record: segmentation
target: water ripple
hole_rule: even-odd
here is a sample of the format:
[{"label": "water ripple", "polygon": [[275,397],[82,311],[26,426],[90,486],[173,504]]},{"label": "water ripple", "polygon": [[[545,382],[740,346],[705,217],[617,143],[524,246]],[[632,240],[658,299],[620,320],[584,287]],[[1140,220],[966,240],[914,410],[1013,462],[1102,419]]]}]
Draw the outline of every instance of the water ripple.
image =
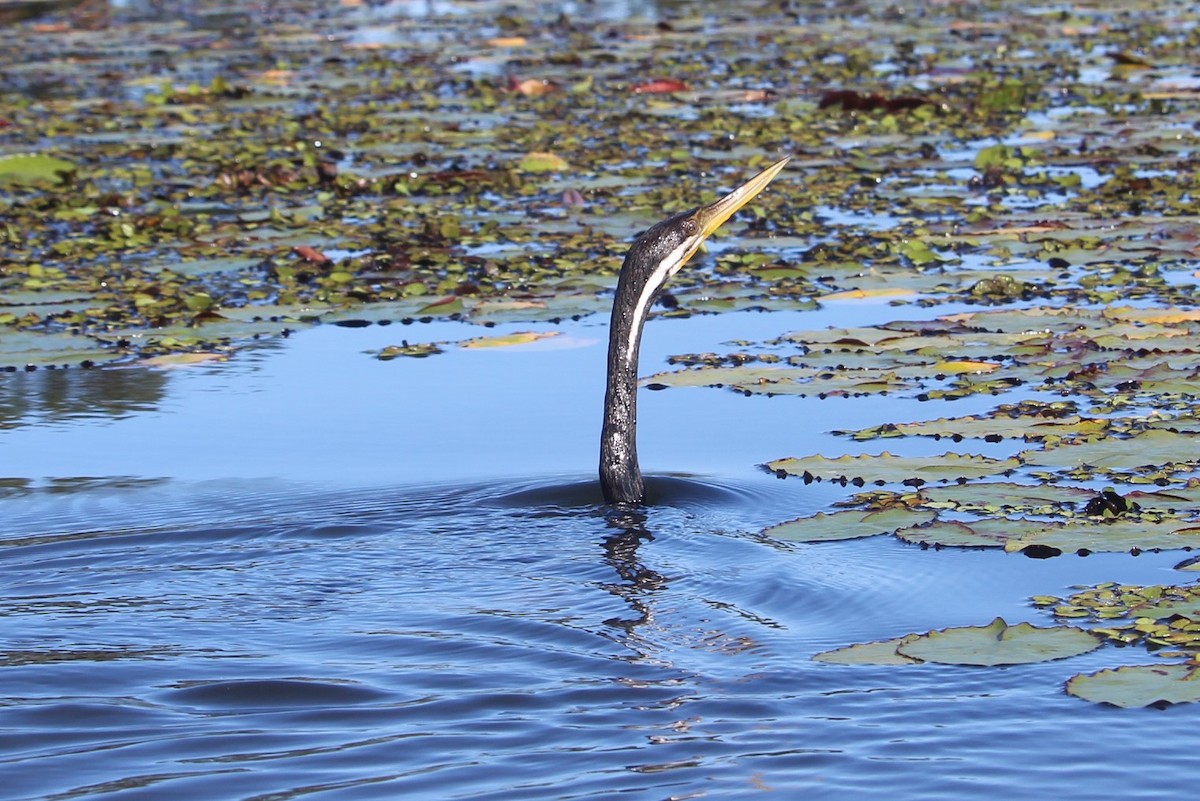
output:
[{"label": "water ripple", "polygon": [[[809,505],[797,482],[720,483],[704,477],[673,476],[651,482],[663,503],[643,510],[611,511],[600,504],[591,481],[542,479],[493,484],[341,490],[275,483],[94,482],[66,491],[25,493],[0,526],[0,552],[8,590],[0,605],[4,694],[0,701],[0,756],[12,798],[80,798],[118,793],[245,798],[605,798],[621,792],[654,799],[698,793],[729,799],[773,789],[819,797],[906,790],[928,799],[1023,788],[1068,799],[1092,796],[1096,776],[1121,787],[1110,762],[1097,758],[1089,730],[1107,713],[1060,695],[1066,675],[1107,665],[1107,651],[1081,658],[1071,669],[1054,663],[992,671],[930,666],[905,669],[849,668],[809,661],[821,649],[953,623],[981,623],[1000,613],[1027,617],[1026,594],[1114,575],[1141,580],[1164,568],[1161,560],[1062,559],[1039,563],[987,552],[929,552],[881,538],[815,546],[771,542],[758,532]],[[1192,726],[1188,713],[1170,709],[1155,716],[1155,764],[1188,765],[1187,737]],[[1110,745],[1133,759],[1148,756],[1143,736],[1110,727]]]}]

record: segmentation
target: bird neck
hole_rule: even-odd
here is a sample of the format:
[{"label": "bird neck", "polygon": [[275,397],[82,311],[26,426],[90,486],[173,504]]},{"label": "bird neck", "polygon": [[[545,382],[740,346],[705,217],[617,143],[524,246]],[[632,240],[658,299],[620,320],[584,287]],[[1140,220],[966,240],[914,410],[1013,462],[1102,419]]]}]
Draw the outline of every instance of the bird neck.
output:
[{"label": "bird neck", "polygon": [[[635,504],[643,501],[644,485],[636,452],[636,410],[639,348],[646,313],[641,304],[631,308],[614,304],[610,325],[607,370],[607,382],[600,453],[600,480],[605,499],[609,504]],[[619,287],[618,298],[623,296]]]}]

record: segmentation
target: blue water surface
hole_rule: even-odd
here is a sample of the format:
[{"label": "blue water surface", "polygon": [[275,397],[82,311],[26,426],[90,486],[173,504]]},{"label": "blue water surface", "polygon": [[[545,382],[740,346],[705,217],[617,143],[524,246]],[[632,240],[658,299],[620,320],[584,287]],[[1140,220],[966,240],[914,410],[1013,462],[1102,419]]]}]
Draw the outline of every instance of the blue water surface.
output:
[{"label": "blue water surface", "polygon": [[[594,481],[604,350],[602,321],[586,320],[532,345],[381,362],[367,353],[398,341],[454,340],[489,333],[465,325],[322,327],[238,356],[230,363],[175,370],[44,371],[0,375],[5,416],[0,438],[8,480],[0,489],[0,765],[2,798],[472,799],[755,798],[770,790],[807,798],[1164,798],[1185,794],[1197,739],[1192,706],[1134,710],[1097,706],[1065,695],[1062,684],[1075,673],[1156,659],[1139,650],[1106,648],[1072,660],[1006,668],[837,666],[810,660],[823,649],[948,626],[1051,621],[1027,599],[1101,581],[1174,582],[1180,554],[1067,556],[1043,561],[986,550],[921,550],[886,536],[807,546],[762,537],[763,528],[846,500],[855,488],[777,479],[755,465],[780,456],[856,451],[827,430],[929,414],[891,399],[748,398],[723,389],[643,391],[641,449],[655,503],[641,511],[603,507]],[[721,350],[728,339],[764,339],[814,323],[815,315],[742,314],[651,323],[642,373],[665,369],[669,353]]]}]

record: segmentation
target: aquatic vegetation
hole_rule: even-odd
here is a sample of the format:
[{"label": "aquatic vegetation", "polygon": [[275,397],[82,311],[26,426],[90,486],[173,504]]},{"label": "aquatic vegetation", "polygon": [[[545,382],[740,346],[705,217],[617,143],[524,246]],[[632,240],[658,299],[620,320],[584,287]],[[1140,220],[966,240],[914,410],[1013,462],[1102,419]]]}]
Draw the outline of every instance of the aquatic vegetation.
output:
[{"label": "aquatic vegetation", "polygon": [[[726,228],[729,241],[686,271],[661,314],[837,309],[843,324],[734,346],[729,354],[683,354],[642,385],[657,390],[715,386],[781,403],[888,397],[924,403],[996,397],[991,411],[890,420],[833,433],[854,444],[886,439],[893,452],[813,453],[808,433],[761,458],[771,473],[862,488],[835,510],[768,527],[766,536],[804,542],[885,534],[924,548],[988,547],[1035,556],[1199,547],[1200,313],[1195,308],[1198,243],[1196,144],[1200,118],[1194,74],[1196,10],[1186,4],[1046,11],[995,1],[966,10],[954,4],[923,9],[918,21],[897,9],[857,4],[833,10],[754,7],[661,21],[632,18],[595,25],[531,7],[502,16],[392,18],[383,42],[361,38],[371,4],[340,3],[315,20],[306,5],[284,3],[231,15],[203,8],[183,23],[113,17],[91,29],[23,24],[0,29],[0,366],[10,371],[111,364],[165,367],[221,360],[307,325],[453,319],[481,325],[562,321],[606,310],[626,243],[647,224],[703,202],[784,154],[794,155],[786,173]],[[540,334],[450,342],[405,341],[369,355],[386,360],[525,343]],[[1139,636],[1136,621],[1108,640],[1173,643],[1189,653],[1192,615],[1177,611]],[[1147,670],[1127,668],[1069,682],[1068,692],[1099,701]],[[1172,665],[1150,696],[1191,701],[1188,669]],[[944,454],[909,457],[902,448],[912,436],[947,442]],[[928,662],[928,634],[881,650]],[[1000,622],[999,640],[1024,639]]]},{"label": "aquatic vegetation", "polygon": [[825,652],[814,657],[816,661],[844,664],[918,664],[926,662],[973,666],[1015,665],[1062,659],[1086,653],[1101,647],[1101,640],[1081,628],[1070,626],[1036,627],[1026,623],[1010,625],[1000,617],[985,626],[956,627]]}]

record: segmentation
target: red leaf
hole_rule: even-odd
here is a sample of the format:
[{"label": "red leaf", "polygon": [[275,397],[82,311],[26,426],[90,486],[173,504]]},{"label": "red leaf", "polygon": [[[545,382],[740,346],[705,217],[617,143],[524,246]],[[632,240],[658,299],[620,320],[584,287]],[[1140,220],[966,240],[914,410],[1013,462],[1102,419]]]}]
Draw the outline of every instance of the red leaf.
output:
[{"label": "red leaf", "polygon": [[309,246],[296,246],[291,250],[304,261],[311,264],[318,265],[325,265],[331,262],[330,258],[321,252]]},{"label": "red leaf", "polygon": [[689,90],[687,84],[681,81],[673,79],[660,79],[634,86],[631,91],[634,93],[672,93]]}]

